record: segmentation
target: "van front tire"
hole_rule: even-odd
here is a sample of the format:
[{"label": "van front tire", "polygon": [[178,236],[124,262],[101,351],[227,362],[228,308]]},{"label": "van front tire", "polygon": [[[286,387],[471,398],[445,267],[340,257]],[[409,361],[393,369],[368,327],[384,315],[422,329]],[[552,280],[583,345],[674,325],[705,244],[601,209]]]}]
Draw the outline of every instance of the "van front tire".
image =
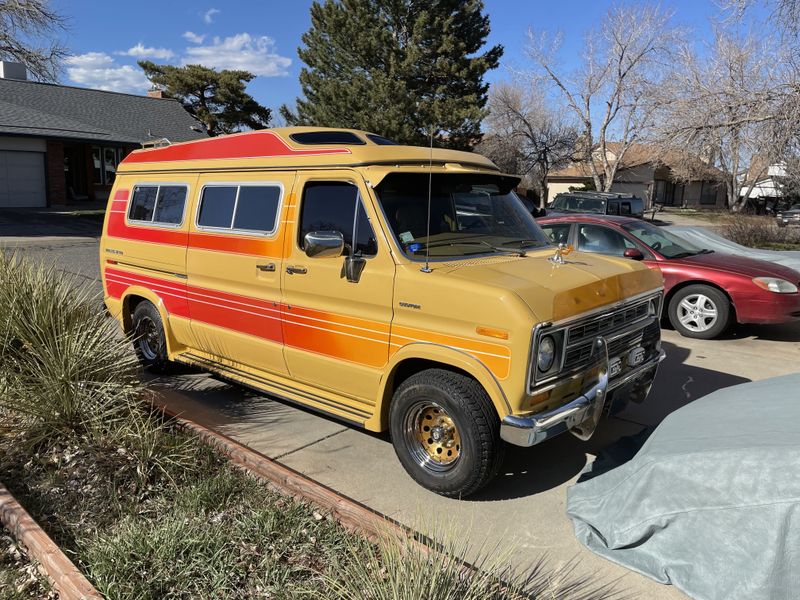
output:
[{"label": "van front tire", "polygon": [[170,365],[167,355],[166,337],[160,313],[153,304],[147,301],[141,301],[134,310],[131,321],[134,348],[139,361],[145,369],[155,373],[165,373]]},{"label": "van front tire", "polygon": [[390,409],[390,430],[394,449],[402,465],[414,480],[427,489],[446,497],[465,497],[479,490],[495,477],[501,465],[505,447],[499,435],[499,420],[489,397],[478,382],[464,375],[442,369],[430,369],[411,376],[400,385],[394,394]]}]

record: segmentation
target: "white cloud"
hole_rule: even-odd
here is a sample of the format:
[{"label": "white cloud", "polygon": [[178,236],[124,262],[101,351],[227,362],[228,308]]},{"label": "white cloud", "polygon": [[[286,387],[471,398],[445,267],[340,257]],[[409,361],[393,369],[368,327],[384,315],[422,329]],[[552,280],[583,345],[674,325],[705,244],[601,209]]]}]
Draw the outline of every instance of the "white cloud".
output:
[{"label": "white cloud", "polygon": [[65,61],[67,68],[67,73],[71,81],[80,85],[96,89],[141,94],[147,91],[151,85],[140,68],[129,65],[118,65],[112,57],[102,52],[90,52],[85,54],[68,57]]},{"label": "white cloud", "polygon": [[173,51],[166,48],[145,47],[141,42],[126,51],[119,51],[114,53],[118,55],[129,56],[137,58],[151,58],[165,60],[169,59],[175,56]]},{"label": "white cloud", "polygon": [[288,74],[287,69],[291,64],[291,59],[277,54],[274,49],[275,44],[274,40],[266,36],[252,36],[247,33],[241,33],[233,36],[224,38],[214,37],[211,44],[191,46],[186,49],[185,54],[182,58],[182,64],[198,64],[219,69],[227,69],[246,70],[258,76],[283,76]]},{"label": "white cloud", "polygon": [[215,8],[208,9],[203,15],[203,19],[206,24],[212,24],[215,16],[215,15],[220,13],[221,11]]},{"label": "white cloud", "polygon": [[181,36],[191,43],[196,44],[202,44],[206,36],[204,35],[197,34],[191,31],[187,31]]}]

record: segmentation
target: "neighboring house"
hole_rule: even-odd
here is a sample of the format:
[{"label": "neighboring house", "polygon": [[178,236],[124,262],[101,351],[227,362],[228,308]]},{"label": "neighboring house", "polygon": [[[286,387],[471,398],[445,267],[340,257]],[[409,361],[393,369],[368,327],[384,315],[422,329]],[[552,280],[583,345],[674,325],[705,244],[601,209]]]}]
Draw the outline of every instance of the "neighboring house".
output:
[{"label": "neighboring house", "polygon": [[767,208],[775,209],[777,205],[785,196],[784,186],[782,182],[786,180],[787,171],[785,163],[769,164],[766,159],[759,157],[754,157],[748,170],[741,178],[742,183],[739,193],[740,200],[746,197],[749,205],[757,212],[764,212]]},{"label": "neighboring house", "polygon": [[163,98],[158,90],[142,96],[26,81],[24,66],[0,62],[0,207],[39,207],[107,199],[117,167],[123,157],[149,140],[168,138],[172,143],[208,137],[204,129],[176,100]]},{"label": "neighboring house", "polygon": [[[722,171],[706,163],[697,157],[686,158],[667,152],[661,152],[656,146],[636,143],[627,150],[617,171],[611,191],[633,194],[644,199],[647,205],[659,204],[671,206],[725,207],[726,195]],[[548,176],[548,202],[552,201],[556,194],[572,189],[580,189],[593,183],[589,165],[584,162],[575,162],[568,167],[551,172]],[[610,142],[606,147],[611,159],[615,159],[620,147],[620,143]],[[601,158],[596,153],[595,162],[598,172],[602,174]]]}]

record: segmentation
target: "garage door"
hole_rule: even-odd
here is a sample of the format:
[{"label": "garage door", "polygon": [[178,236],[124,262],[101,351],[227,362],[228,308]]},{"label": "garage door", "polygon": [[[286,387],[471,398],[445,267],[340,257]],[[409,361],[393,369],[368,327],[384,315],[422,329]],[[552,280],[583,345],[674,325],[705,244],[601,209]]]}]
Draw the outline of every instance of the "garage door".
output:
[{"label": "garage door", "polygon": [[46,207],[44,160],[44,153],[37,152],[0,151],[0,208],[19,207]]}]

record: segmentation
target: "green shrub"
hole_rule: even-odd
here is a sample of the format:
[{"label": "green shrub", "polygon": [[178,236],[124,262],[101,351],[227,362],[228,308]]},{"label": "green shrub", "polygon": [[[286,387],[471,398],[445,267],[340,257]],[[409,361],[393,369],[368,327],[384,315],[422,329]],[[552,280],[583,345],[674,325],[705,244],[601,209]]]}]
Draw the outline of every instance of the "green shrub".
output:
[{"label": "green shrub", "polygon": [[191,465],[191,452],[186,442],[169,435],[159,417],[147,409],[144,401],[145,387],[139,380],[136,359],[129,340],[120,333],[117,324],[104,313],[100,299],[78,280],[49,266],[0,253],[0,405],[4,426],[32,446],[79,440],[101,452],[123,448],[138,460],[136,471],[142,487],[155,472],[166,473],[170,464]]}]

